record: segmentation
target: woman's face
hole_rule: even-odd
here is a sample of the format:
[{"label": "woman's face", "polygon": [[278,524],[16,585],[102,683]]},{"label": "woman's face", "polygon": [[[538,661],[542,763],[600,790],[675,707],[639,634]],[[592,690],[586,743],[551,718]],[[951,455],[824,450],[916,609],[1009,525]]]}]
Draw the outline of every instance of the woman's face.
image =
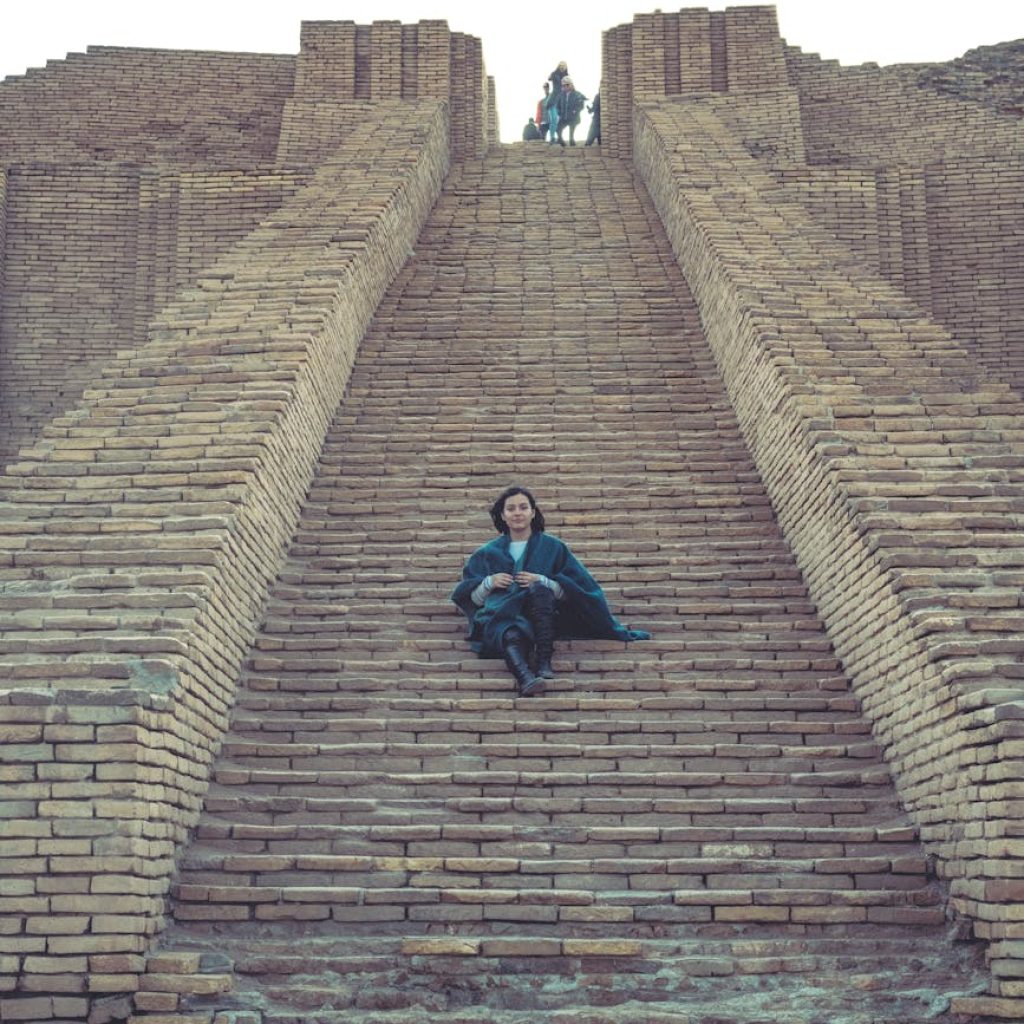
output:
[{"label": "woman's face", "polygon": [[510,535],[514,538],[526,536],[531,532],[531,526],[535,511],[526,495],[521,493],[517,493],[508,497],[504,504],[501,515],[503,520],[509,528]]}]

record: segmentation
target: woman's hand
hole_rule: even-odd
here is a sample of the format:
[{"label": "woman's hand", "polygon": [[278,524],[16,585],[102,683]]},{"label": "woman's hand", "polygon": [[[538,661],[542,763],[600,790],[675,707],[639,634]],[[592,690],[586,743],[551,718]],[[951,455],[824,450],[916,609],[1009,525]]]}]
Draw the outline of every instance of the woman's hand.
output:
[{"label": "woman's hand", "polygon": [[523,571],[515,575],[514,579],[517,584],[525,588],[541,580],[539,574]]},{"label": "woman's hand", "polygon": [[492,574],[492,584],[494,589],[506,589],[511,586],[514,581],[513,575],[506,573]]}]

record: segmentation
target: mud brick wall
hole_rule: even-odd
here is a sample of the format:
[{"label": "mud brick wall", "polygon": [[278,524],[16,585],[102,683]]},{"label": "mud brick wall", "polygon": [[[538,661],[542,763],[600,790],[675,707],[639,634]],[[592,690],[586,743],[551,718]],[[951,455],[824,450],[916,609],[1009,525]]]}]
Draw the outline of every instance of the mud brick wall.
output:
[{"label": "mud brick wall", "polygon": [[[336,136],[322,134],[332,104],[355,100],[411,100],[427,98],[445,99],[451,103],[451,151],[456,158],[479,155],[492,139],[488,78],[485,71],[480,40],[460,33],[452,33],[444,21],[423,21],[411,26],[383,20],[364,27],[350,22],[307,21],[302,23],[301,50],[297,61],[294,97],[287,108],[277,158],[280,165],[328,149]],[[303,139],[309,120],[314,122],[315,142]]]},{"label": "mud brick wall", "polygon": [[1021,241],[1024,236],[1024,159],[1020,156],[997,159],[956,158],[924,168],[927,197],[927,224],[931,287],[929,310],[975,353],[988,374],[1024,392],[1024,252]]},{"label": "mud brick wall", "polygon": [[826,228],[860,260],[876,271],[881,271],[878,183],[875,172],[869,169],[793,166],[778,169],[774,176],[792,198],[800,202],[818,223]]},{"label": "mud brick wall", "polygon": [[625,24],[602,32],[601,122],[603,151],[628,160],[632,154],[632,107],[634,90],[632,75],[632,54],[633,24]]},{"label": "mud brick wall", "polygon": [[487,147],[500,144],[500,125],[497,108],[497,99],[496,84],[493,76],[487,76],[486,82],[487,86],[486,102],[487,118],[486,123]]},{"label": "mud brick wall", "polygon": [[222,735],[241,659],[250,644],[266,586],[276,571],[314,467],[327,423],[343,393],[356,348],[381,295],[403,263],[441,187],[449,161],[447,108],[437,100],[363,109],[338,151],[293,198],[223,257],[154,321],[147,344],[115,358],[73,411],[55,421],[0,482],[0,774],[4,845],[0,849],[0,1019],[84,1019],[90,1002],[105,1002],[104,1019],[128,1014],[121,994],[133,991],[149,939],[160,927],[174,857],[197,817],[211,759]]},{"label": "mud brick wall", "polygon": [[2,296],[4,287],[6,242],[7,206],[7,188],[8,170],[4,167],[0,167],[0,296]]},{"label": "mud brick wall", "polygon": [[277,207],[310,176],[310,171],[250,170],[180,172],[173,168],[145,169],[123,164],[90,164],[74,166],[36,165],[10,168],[6,243],[0,253],[9,270],[0,290],[0,464],[6,464],[51,418],[67,409],[116,352],[139,344],[152,314]]},{"label": "mud brick wall", "polygon": [[134,317],[134,256],[137,240],[138,170],[132,167],[95,165],[65,167],[41,166],[9,168],[8,175],[5,259],[6,271],[0,299],[0,461],[6,463],[18,447],[75,396],[115,352],[131,342]]},{"label": "mud brick wall", "polygon": [[[790,89],[784,47],[777,28],[775,8],[771,6],[729,8],[722,13],[693,8],[671,13],[654,12],[635,16],[631,25],[620,26],[604,33],[602,45],[602,143],[614,155],[628,158],[632,152],[632,108],[634,100],[664,96],[716,93],[752,93]],[[793,111],[793,125],[799,123]]]},{"label": "mud brick wall", "polygon": [[292,93],[295,57],[230,53],[90,47],[86,54],[75,54],[22,76],[0,81],[0,164],[79,164],[87,162],[128,161],[243,166],[273,161],[284,103]]},{"label": "mud brick wall", "polygon": [[898,72],[888,72],[872,65],[846,67],[787,46],[786,57],[789,80],[800,96],[807,156],[810,163],[862,166],[886,166],[899,163],[918,164],[939,160],[948,155],[989,154],[999,157],[1022,150],[1024,138],[1020,119],[995,113],[974,103],[963,102],[907,83]]},{"label": "mud brick wall", "polygon": [[135,315],[135,338],[142,339],[150,318],[183,288],[194,282],[203,270],[290,199],[311,179],[313,171],[310,167],[224,170],[169,171],[157,168],[145,170],[140,176],[137,217],[139,235],[134,264],[136,278]]},{"label": "mud brick wall", "polygon": [[925,168],[900,165],[879,168],[799,166],[782,166],[776,169],[775,178],[787,188],[791,198],[800,202],[819,224],[850,249],[855,261],[861,261],[899,287],[925,308],[932,312],[931,246],[929,234]]},{"label": "mud brick wall", "polygon": [[452,151],[455,158],[472,157],[480,154],[489,146],[491,135],[489,124],[489,86],[483,62],[481,41],[476,37],[455,33],[452,38],[451,70],[452,74],[451,94],[452,114]]},{"label": "mud brick wall", "polygon": [[776,513],[892,769],[902,798],[951,888],[953,906],[973,921],[976,935],[989,940],[995,993],[1009,1007],[1022,992],[1017,844],[1024,822],[1015,789],[1024,767],[1018,722],[1024,714],[1024,612],[1020,593],[1024,582],[1024,423],[1021,397],[1004,386],[975,377],[976,360],[900,291],[850,264],[849,255],[746,151],[719,112],[731,101],[725,98],[642,103],[636,117],[636,163],[657,205],[699,305],[705,329]]},{"label": "mud brick wall", "polygon": [[897,164],[876,169],[875,174],[878,200],[879,256],[880,269],[886,279],[897,285],[926,309],[933,312],[931,266],[932,242],[929,235],[928,201],[924,168]]}]

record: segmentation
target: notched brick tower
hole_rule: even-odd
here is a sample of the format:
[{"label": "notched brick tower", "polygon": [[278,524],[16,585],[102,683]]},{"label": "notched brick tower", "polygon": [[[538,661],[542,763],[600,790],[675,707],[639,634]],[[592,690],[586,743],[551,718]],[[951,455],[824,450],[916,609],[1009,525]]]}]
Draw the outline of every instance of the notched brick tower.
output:
[{"label": "notched brick tower", "polygon": [[[1024,1019],[1024,701],[1022,132],[1011,43],[942,67],[844,68],[784,44],[771,6],[643,14],[603,35],[603,148],[498,145],[494,98],[478,42],[438,22],[304,23],[297,57],[96,48],[0,84],[0,830],[0,1020],[169,1024],[536,1024],[1002,1021]],[[617,615],[654,633],[651,642],[572,641],[556,648],[557,679],[540,699],[514,699],[503,665],[471,656],[447,594],[467,552],[488,537],[487,504],[511,480],[534,486],[549,521],[604,582]]]}]

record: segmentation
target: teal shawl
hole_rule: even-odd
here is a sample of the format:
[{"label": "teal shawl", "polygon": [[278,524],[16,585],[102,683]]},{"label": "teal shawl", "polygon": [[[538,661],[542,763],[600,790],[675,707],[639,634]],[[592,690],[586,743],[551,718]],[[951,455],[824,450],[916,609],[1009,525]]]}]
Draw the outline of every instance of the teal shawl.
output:
[{"label": "teal shawl", "polygon": [[472,649],[483,657],[501,657],[503,632],[514,625],[532,641],[533,629],[523,609],[527,589],[514,584],[506,590],[493,589],[482,608],[474,605],[471,594],[488,575],[524,571],[545,575],[561,585],[566,599],[556,602],[555,636],[562,639],[593,638],[627,641],[650,639],[649,632],[629,629],[620,624],[610,611],[603,590],[564,542],[546,533],[532,533],[518,571],[509,552],[510,538],[505,533],[475,551],[466,562],[462,579],[451,594],[451,599],[466,616],[469,624],[468,638]]}]

